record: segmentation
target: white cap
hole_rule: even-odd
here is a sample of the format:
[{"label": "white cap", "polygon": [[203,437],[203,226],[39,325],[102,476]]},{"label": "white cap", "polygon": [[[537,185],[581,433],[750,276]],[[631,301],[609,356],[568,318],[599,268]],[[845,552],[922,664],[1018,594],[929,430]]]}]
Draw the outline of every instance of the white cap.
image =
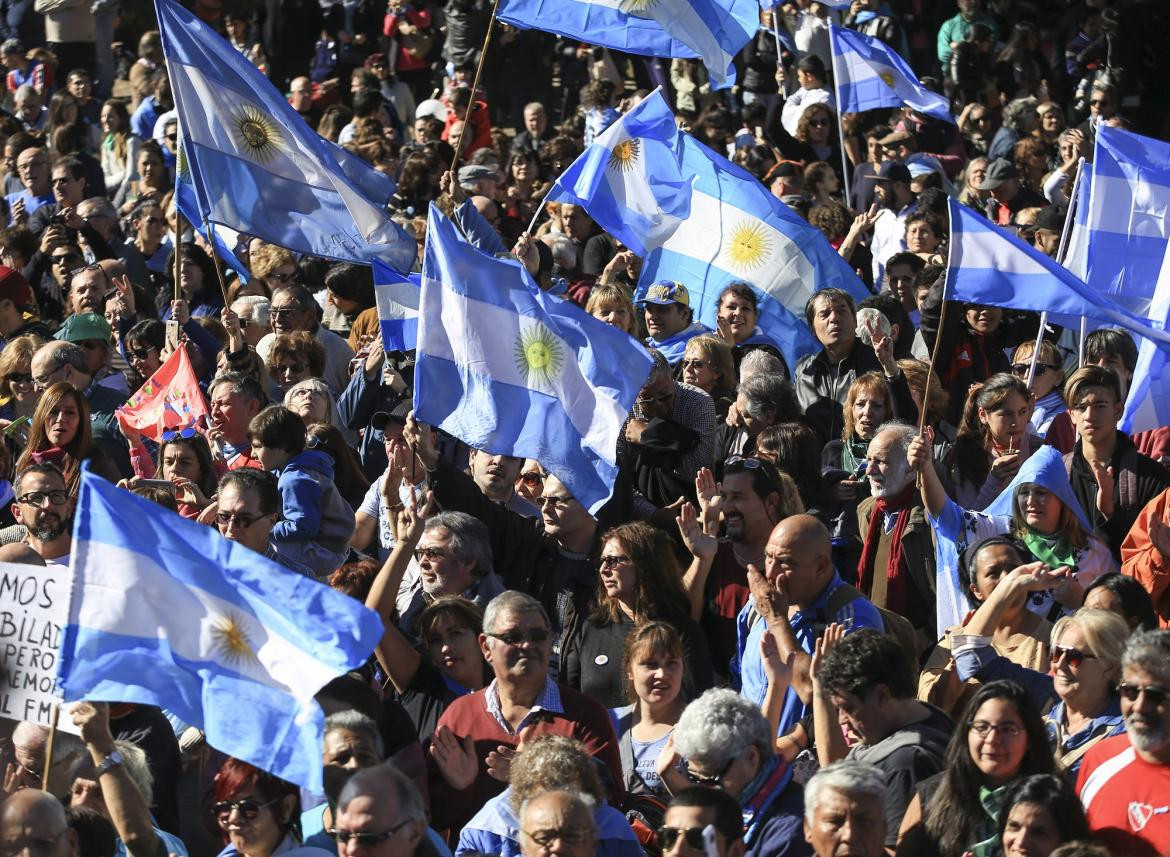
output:
[{"label": "white cap", "polygon": [[446,123],[449,113],[448,108],[440,101],[436,99],[426,99],[417,105],[416,114],[416,120],[426,117],[433,117],[442,123]]}]

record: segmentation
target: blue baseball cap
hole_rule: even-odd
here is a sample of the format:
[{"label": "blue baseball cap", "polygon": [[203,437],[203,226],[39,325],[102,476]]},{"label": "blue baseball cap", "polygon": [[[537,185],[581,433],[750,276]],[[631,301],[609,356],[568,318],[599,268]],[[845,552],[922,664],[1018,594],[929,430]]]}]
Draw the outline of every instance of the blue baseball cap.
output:
[{"label": "blue baseball cap", "polygon": [[648,289],[643,297],[639,302],[639,306],[648,303],[660,305],[668,305],[674,303],[689,307],[689,294],[685,286],[677,282],[666,280],[654,282]]}]

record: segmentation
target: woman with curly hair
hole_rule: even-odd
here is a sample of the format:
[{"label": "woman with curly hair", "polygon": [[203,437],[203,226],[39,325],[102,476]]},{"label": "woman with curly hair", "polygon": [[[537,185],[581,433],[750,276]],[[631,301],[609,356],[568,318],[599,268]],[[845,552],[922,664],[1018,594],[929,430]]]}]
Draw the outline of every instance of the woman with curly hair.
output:
[{"label": "woman with curly hair", "polygon": [[[807,106],[800,117],[794,137],[811,151],[813,158],[805,158],[806,162],[819,161],[828,163],[835,172],[842,160],[837,139],[837,117],[835,111],[825,103],[815,103]],[[838,173],[837,178],[839,185],[841,178]]]},{"label": "woman with curly hair", "polygon": [[608,708],[615,708],[626,702],[622,664],[626,638],[640,622],[657,619],[669,622],[679,630],[686,646],[689,669],[688,697],[692,698],[713,684],[712,668],[703,632],[690,617],[690,602],[681,584],[682,574],[671,539],[662,531],[643,522],[632,522],[615,528],[602,535],[596,609],[568,632],[561,659],[562,680],[589,695]]},{"label": "woman with curly hair", "polygon": [[286,393],[296,384],[309,378],[320,378],[324,371],[325,361],[325,348],[307,331],[295,331],[275,336],[268,359],[268,367],[275,382],[282,394]]}]

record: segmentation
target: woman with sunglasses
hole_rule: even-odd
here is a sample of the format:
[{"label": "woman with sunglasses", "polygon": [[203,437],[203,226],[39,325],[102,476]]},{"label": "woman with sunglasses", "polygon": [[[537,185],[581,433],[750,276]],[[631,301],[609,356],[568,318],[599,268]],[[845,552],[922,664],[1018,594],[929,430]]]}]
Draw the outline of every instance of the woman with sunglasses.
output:
[{"label": "woman with sunglasses", "polygon": [[276,384],[282,395],[286,395],[295,385],[309,378],[320,378],[324,371],[326,357],[324,348],[311,334],[304,331],[295,331],[291,333],[278,334],[273,341],[268,359],[268,367]]},{"label": "woman with sunglasses", "polygon": [[[800,159],[806,163],[818,161],[829,163],[836,172],[841,162],[837,133],[837,115],[831,107],[824,103],[814,103],[806,107],[800,117],[794,136],[797,141],[804,144],[805,151]],[[841,175],[837,175],[838,185],[842,182]]]},{"label": "woman with sunglasses", "polygon": [[[1050,571],[1049,586],[1034,591],[1028,599],[1028,609],[1053,620],[1081,606],[1085,588],[1102,575],[1118,569],[1107,545],[1095,534],[1080,503],[1072,491],[1061,454],[1051,446],[1043,446],[1022,465],[1011,482],[982,512],[964,508],[949,498],[934,468],[930,452],[934,432],[928,426],[922,435],[912,441],[907,455],[910,466],[919,472],[923,501],[937,540],[951,544],[960,552],[989,536],[1011,534],[1026,546],[1032,558],[1045,564]],[[946,595],[940,591],[940,610],[949,609]],[[957,578],[950,586],[958,593]]]},{"label": "woman with sunglasses", "polygon": [[933,855],[960,857],[968,852],[978,857],[989,857],[998,842],[1003,796],[1016,781],[1032,775],[1054,773],[1054,761],[1039,710],[1025,689],[1012,681],[993,681],[979,689],[967,707],[948,746],[943,771],[921,783],[904,816],[895,854],[910,857]]},{"label": "woman with sunglasses", "polygon": [[1083,608],[1056,621],[1051,633],[1051,663],[1039,670],[1019,665],[996,653],[987,641],[998,627],[1002,613],[1022,609],[1031,592],[1045,589],[1052,584],[1045,570],[1037,564],[1021,566],[1010,572],[961,630],[967,642],[955,654],[957,676],[961,681],[973,678],[983,681],[1002,678],[1014,679],[1028,689],[1034,702],[1043,709],[1054,696],[1060,698],[1045,716],[1049,737],[1059,767],[1075,780],[1082,756],[1100,740],[1121,733],[1125,729],[1116,688],[1121,674],[1121,655],[1131,630],[1117,614],[1099,609]]},{"label": "woman with sunglasses", "polygon": [[43,342],[38,337],[22,336],[9,340],[0,352],[0,426],[6,428],[13,421],[24,417],[31,420],[37,406],[37,397],[31,374],[32,355]]},{"label": "woman with sunglasses", "polygon": [[702,630],[690,616],[690,603],[681,585],[682,575],[669,535],[645,522],[631,522],[617,527],[602,535],[596,606],[591,614],[566,632],[561,657],[562,682],[586,693],[607,708],[616,708],[626,703],[626,673],[623,668],[626,640],[639,624],[653,619],[667,621],[679,631],[686,651],[685,662],[687,666],[686,696],[691,699],[714,684],[709,652]]},{"label": "woman with sunglasses", "polygon": [[701,334],[688,341],[680,364],[683,382],[699,388],[710,395],[715,404],[717,426],[724,421],[735,397],[736,380],[732,350],[724,340],[712,334]]},{"label": "woman with sunglasses", "polygon": [[217,857],[272,857],[278,853],[283,857],[331,857],[330,851],[301,845],[300,806],[300,788],[235,758],[229,758],[220,768],[213,781],[212,816],[220,831],[225,845]]},{"label": "woman with sunglasses", "polygon": [[[1075,432],[1063,394],[1063,386],[1065,375],[1059,348],[1053,341],[1041,340],[1030,388],[1033,398],[1033,408],[1030,422],[1032,430],[1040,437],[1066,454],[1072,451],[1076,441]],[[1035,340],[1027,340],[1016,348],[1012,357],[1012,373],[1026,383],[1036,349]]]},{"label": "woman with sunglasses", "polygon": [[133,325],[123,336],[123,353],[133,373],[129,380],[132,389],[137,390],[161,367],[163,360],[163,352],[166,346],[166,329],[163,323],[155,319],[146,319]]}]

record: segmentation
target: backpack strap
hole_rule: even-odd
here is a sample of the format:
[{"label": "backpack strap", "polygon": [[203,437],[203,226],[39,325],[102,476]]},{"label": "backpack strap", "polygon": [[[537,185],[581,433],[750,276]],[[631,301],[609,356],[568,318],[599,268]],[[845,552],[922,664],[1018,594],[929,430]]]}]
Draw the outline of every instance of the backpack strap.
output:
[{"label": "backpack strap", "polygon": [[1121,507],[1127,509],[1136,509],[1140,506],[1138,494],[1137,461],[1137,448],[1131,444],[1123,452],[1120,461],[1120,472],[1117,476],[1120,502]]},{"label": "backpack strap", "polygon": [[625,782],[626,791],[630,794],[649,790],[641,776],[637,771],[632,744],[632,735],[634,706],[630,705],[613,710],[615,729],[618,739],[619,751]]}]

